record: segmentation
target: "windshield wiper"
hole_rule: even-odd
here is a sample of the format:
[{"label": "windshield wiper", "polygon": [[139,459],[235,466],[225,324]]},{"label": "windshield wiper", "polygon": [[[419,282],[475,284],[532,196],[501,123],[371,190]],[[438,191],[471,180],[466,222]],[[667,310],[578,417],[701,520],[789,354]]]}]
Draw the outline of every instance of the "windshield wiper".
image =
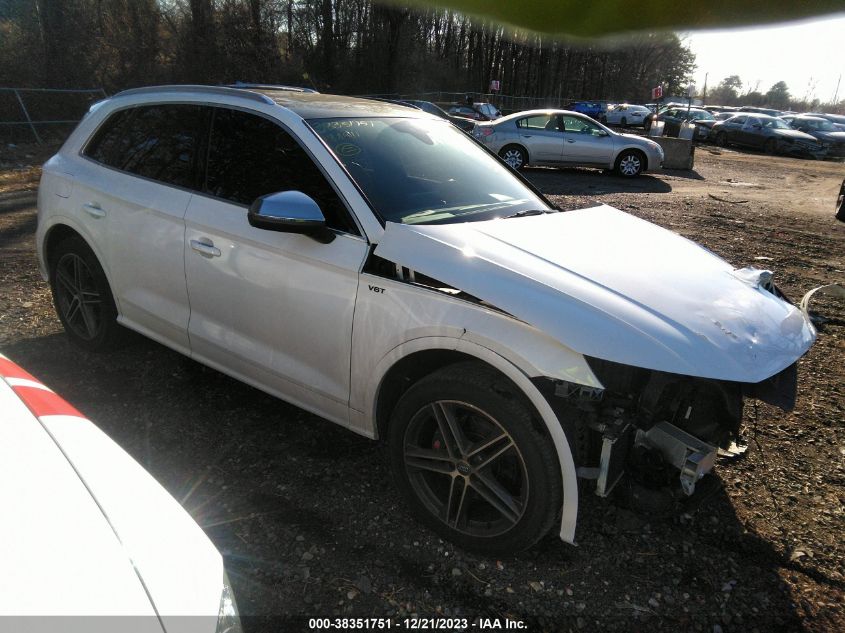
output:
[{"label": "windshield wiper", "polygon": [[553,209],[539,210],[541,209],[532,209],[530,210],[525,210],[517,212],[511,215],[503,216],[502,219],[506,219],[522,217],[538,215],[558,212]]}]

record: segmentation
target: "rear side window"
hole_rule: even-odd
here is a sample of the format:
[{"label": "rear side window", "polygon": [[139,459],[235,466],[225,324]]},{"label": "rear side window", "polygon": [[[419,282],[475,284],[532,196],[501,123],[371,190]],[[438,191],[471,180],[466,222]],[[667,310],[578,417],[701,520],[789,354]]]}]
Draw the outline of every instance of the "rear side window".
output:
[{"label": "rear side window", "polygon": [[330,227],[352,233],[358,232],[342,201],[308,154],[291,135],[278,125],[264,117],[234,110],[215,107],[209,144],[204,192],[239,204],[249,205],[262,195],[289,190],[298,190],[313,198],[319,205]]},{"label": "rear side window", "polygon": [[203,106],[186,104],[167,104],[163,105],[142,106],[118,112],[111,116],[84,151],[86,155],[106,165],[141,176],[169,184],[194,189],[195,181],[195,160],[199,144],[206,127],[206,110]]}]

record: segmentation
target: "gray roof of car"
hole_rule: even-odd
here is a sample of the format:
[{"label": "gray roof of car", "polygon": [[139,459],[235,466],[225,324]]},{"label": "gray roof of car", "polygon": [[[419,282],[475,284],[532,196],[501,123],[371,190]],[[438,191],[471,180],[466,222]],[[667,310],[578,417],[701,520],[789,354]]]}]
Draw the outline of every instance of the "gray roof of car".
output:
[{"label": "gray roof of car", "polygon": [[416,108],[388,102],[371,99],[316,93],[297,92],[285,90],[259,89],[255,91],[268,97],[277,104],[294,112],[305,119],[364,117],[376,116],[383,117],[389,116],[421,118],[437,118]]},{"label": "gray roof of car", "polygon": [[300,89],[270,86],[244,87],[189,85],[167,85],[165,86],[151,86],[127,90],[114,95],[114,98],[133,95],[187,93],[225,95],[231,97],[240,97],[254,102],[273,103],[293,111],[304,119],[367,117],[384,117],[389,116],[434,119],[439,118],[415,108],[387,102],[370,99],[318,93]]}]

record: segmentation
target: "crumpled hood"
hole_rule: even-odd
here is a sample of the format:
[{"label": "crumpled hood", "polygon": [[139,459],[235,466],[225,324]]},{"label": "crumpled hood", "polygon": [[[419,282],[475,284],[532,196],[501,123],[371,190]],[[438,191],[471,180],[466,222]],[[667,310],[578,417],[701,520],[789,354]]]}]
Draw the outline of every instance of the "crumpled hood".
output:
[{"label": "crumpled hood", "polygon": [[702,247],[674,233],[605,205],[589,209],[527,217],[445,225],[404,225],[388,223],[375,254],[468,292],[532,325],[579,353],[630,365],[686,375],[754,383],[766,379],[795,362],[814,342],[816,332],[800,310],[758,286],[756,273],[734,270],[729,264]]}]

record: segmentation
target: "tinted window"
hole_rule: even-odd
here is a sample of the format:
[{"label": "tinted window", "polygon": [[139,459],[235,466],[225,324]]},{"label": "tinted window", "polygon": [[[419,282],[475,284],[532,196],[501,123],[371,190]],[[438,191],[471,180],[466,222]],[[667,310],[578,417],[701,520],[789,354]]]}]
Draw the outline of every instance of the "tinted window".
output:
[{"label": "tinted window", "polygon": [[202,106],[183,104],[170,104],[138,107],[119,112],[112,116],[94,140],[86,150],[86,154],[107,165],[164,183],[193,188],[195,183],[194,161],[198,144],[205,128],[205,110]]},{"label": "tinted window", "polygon": [[283,128],[264,117],[234,110],[215,108],[210,139],[204,192],[240,204],[249,205],[263,195],[282,191],[297,190],[309,195],[319,204],[329,226],[345,231],[357,233],[345,207],[334,190],[306,152]]}]

